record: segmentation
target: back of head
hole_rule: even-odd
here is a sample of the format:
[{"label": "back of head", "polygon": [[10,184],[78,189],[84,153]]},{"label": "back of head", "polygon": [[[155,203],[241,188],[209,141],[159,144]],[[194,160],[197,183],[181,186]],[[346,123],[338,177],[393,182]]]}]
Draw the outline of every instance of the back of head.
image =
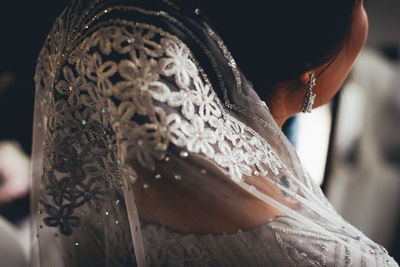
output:
[{"label": "back of head", "polygon": [[334,59],[341,49],[351,24],[352,11],[358,0],[306,0],[302,1],[296,0],[280,0],[260,1],[256,0],[238,1],[222,0],[218,1],[208,0],[200,0],[200,6],[207,16],[215,26],[230,49],[238,64],[249,80],[253,82],[256,90],[269,91],[276,83],[295,79],[302,74]]}]

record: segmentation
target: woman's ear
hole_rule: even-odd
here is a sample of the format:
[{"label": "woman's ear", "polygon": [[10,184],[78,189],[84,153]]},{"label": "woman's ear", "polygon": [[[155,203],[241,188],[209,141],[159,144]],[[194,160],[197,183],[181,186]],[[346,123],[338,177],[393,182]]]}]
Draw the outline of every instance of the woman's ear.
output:
[{"label": "woman's ear", "polygon": [[302,74],[303,75],[300,75],[299,79],[302,84],[304,85],[309,83],[310,81],[311,74],[315,73],[313,72],[315,71],[311,70],[307,72]]}]

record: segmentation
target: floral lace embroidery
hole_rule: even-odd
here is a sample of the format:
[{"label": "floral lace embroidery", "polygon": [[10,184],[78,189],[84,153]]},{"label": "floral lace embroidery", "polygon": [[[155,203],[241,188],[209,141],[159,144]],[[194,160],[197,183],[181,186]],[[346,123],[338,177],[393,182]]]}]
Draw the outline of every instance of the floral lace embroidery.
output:
[{"label": "floral lace embroidery", "polygon": [[[253,175],[249,164],[256,166],[262,174],[266,174],[270,171],[277,175],[281,166],[278,159],[272,150],[264,145],[261,140],[250,131],[243,123],[224,113],[219,100],[209,84],[205,84],[200,77],[188,48],[172,36],[162,37],[158,47],[152,41],[153,48],[150,52],[146,49],[136,49],[132,60],[121,60],[116,69],[124,80],[115,84],[112,95],[121,102],[117,106],[114,101],[108,101],[112,111],[114,129],[124,145],[128,147],[127,151],[140,151],[141,155],[136,155],[139,162],[145,167],[154,169],[155,165],[154,159],[162,159],[170,142],[179,147],[186,146],[187,150],[194,153],[202,153],[216,161],[222,167],[227,168],[232,179],[240,181],[244,175]],[[141,38],[150,42],[149,38],[156,38],[155,34],[168,35],[150,26],[150,30]],[[167,113],[155,103],[151,102],[151,98],[155,101],[168,104],[168,106],[176,108],[178,112]],[[139,125],[135,123],[134,118],[136,113],[147,117],[151,123]],[[133,40],[130,44],[146,42],[136,37],[127,36],[121,37],[117,40]],[[146,29],[145,25],[136,24],[138,32]],[[246,156],[250,153],[260,155],[260,157]],[[120,32],[122,36],[127,32],[126,28]],[[165,51],[162,55],[153,51]],[[174,80],[174,86],[167,86]],[[153,141],[162,139],[162,143]]]},{"label": "floral lace embroidery", "polygon": [[[60,207],[56,212],[54,204],[41,201],[50,217],[44,221],[49,226],[59,226],[60,231],[65,234],[70,234],[70,228],[61,223],[55,223],[60,214],[73,215],[73,209],[85,204],[98,211],[107,197],[110,186],[115,188],[121,185],[119,169],[122,165],[129,176],[136,176],[135,172],[124,164],[127,158],[135,158],[146,168],[155,169],[156,161],[164,158],[170,143],[194,153],[202,153],[227,170],[232,180],[241,181],[243,175],[252,176],[252,166],[265,176],[270,171],[277,175],[281,166],[278,159],[270,148],[244,124],[223,112],[223,108],[210,84],[205,84],[201,78],[188,48],[171,35],[148,25],[118,21],[126,26],[105,26],[82,42],[72,53],[62,71],[62,78],[56,84],[53,99],[49,104],[49,130],[47,156],[56,160],[53,164],[48,165],[44,173],[47,194],[53,197],[53,203]],[[101,160],[97,160],[97,166],[87,166],[83,163],[76,171],[70,171],[78,164],[78,159],[93,165],[93,155],[84,151],[94,152],[94,148],[101,156]],[[122,56],[119,61],[106,58],[115,52]],[[116,143],[118,138],[121,165],[117,164]],[[55,177],[54,170],[70,175],[61,179]],[[161,103],[163,103],[177,111],[168,113]],[[79,225],[79,221],[74,220],[69,226]],[[48,69],[43,62],[39,68]],[[87,170],[94,167],[92,174]],[[139,123],[144,117],[145,123]]]}]

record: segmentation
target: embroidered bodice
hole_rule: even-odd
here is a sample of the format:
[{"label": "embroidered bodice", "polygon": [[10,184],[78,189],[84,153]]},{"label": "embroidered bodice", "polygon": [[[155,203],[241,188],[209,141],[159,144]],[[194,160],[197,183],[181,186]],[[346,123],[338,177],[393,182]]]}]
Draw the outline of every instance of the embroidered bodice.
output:
[{"label": "embroidered bodice", "polygon": [[[33,195],[34,231],[34,264],[47,266],[199,266],[397,266],[384,249],[370,240],[338,215],[301,165],[294,151],[275,123],[265,103],[261,100],[240,71],[224,43],[211,27],[203,20],[174,5],[157,1],[82,1],[72,2],[55,23],[40,53],[35,78],[36,85],[33,187]],[[175,200],[196,198],[205,205],[196,208],[200,215],[214,205],[224,208],[231,195],[219,193],[218,186],[196,196],[196,183],[211,183],[214,176],[224,177],[224,184],[274,208],[280,215],[251,230],[238,230],[233,233],[184,233],[169,227],[182,210],[191,208],[184,205],[168,210],[166,217],[156,208],[171,207]],[[176,186],[180,196],[163,193],[162,183]],[[239,214],[245,214],[242,208],[237,207]]]}]

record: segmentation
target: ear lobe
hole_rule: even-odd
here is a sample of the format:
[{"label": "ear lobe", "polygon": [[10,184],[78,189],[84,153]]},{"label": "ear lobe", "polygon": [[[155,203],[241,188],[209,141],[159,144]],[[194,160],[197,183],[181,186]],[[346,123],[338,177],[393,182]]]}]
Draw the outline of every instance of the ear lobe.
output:
[{"label": "ear lobe", "polygon": [[311,75],[312,74],[315,72],[311,70],[307,72],[302,74],[302,75],[299,76],[299,80],[300,80],[302,84],[306,84],[309,83]]}]

